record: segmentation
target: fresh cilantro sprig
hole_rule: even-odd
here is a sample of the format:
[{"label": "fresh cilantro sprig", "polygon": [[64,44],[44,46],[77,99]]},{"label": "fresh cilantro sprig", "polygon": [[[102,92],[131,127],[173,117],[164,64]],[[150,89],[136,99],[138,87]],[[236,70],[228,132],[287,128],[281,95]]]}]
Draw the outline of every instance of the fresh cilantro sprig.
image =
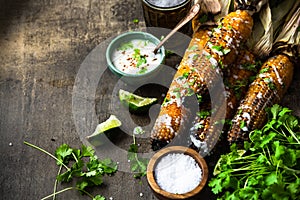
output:
[{"label": "fresh cilantro sprig", "polygon": [[298,117],[294,116],[291,110],[276,104],[268,109],[268,120],[262,129],[255,130],[250,133],[250,142],[244,142],[244,149],[238,149],[236,145],[232,145],[229,153],[222,155],[217,164],[214,171],[215,176],[209,183],[213,193],[218,194],[220,199],[229,200],[240,200],[244,199],[263,200],[267,200],[271,199],[278,200],[289,199],[294,200],[299,199],[300,193],[300,129]]},{"label": "fresh cilantro sprig", "polygon": [[135,179],[136,178],[140,178],[146,175],[147,173],[147,167],[149,160],[148,158],[143,158],[139,156],[138,155],[138,145],[136,142],[135,134],[136,135],[143,134],[144,132],[141,127],[136,127],[133,134],[133,142],[130,146],[128,152],[128,156],[127,156],[129,163],[130,161],[130,168],[132,173],[133,171]]},{"label": "fresh cilantro sprig", "polygon": [[[41,151],[56,160],[56,164],[60,167],[55,183],[53,193],[43,198],[42,200],[47,199],[51,197],[55,198],[56,195],[69,190],[76,190],[83,194],[88,195],[91,199],[96,200],[105,200],[105,197],[98,195],[94,196],[87,192],[86,188],[94,186],[98,186],[103,183],[102,178],[105,174],[109,175],[115,173],[117,170],[117,164],[110,159],[99,160],[94,151],[93,148],[83,145],[81,149],[72,149],[68,144],[63,144],[57,148],[54,155],[43,149],[37,146],[32,144],[25,141],[24,144],[34,148]],[[76,179],[76,186],[68,187],[56,192],[57,182],[65,183],[69,182]],[[66,168],[63,172],[62,168]]]}]

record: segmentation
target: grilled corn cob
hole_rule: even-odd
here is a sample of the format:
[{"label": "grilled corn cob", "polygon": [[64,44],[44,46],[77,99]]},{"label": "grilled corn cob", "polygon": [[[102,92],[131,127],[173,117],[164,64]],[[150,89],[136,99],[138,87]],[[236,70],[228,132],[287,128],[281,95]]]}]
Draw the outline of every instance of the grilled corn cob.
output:
[{"label": "grilled corn cob", "polygon": [[232,126],[228,134],[228,141],[231,143],[236,142],[238,143],[248,139],[248,135],[251,130],[258,128],[262,126],[266,118],[266,113],[265,108],[272,106],[274,104],[279,103],[286,91],[290,84],[292,80],[293,74],[293,64],[290,60],[288,56],[282,54],[269,58],[263,65],[259,73],[254,81],[250,86],[248,91],[245,97],[242,101],[232,121]]},{"label": "grilled corn cob", "polygon": [[191,90],[188,83],[188,75],[192,67],[189,63],[193,60],[193,56],[197,55],[195,52],[199,51],[199,49],[203,49],[205,45],[209,38],[209,30],[200,30],[195,33],[186,51],[170,86],[163,103],[158,117],[154,125],[154,127],[151,133],[152,147],[155,150],[160,148],[164,146],[170,142],[175,136],[179,131],[180,125],[183,124],[184,116],[187,111],[183,104],[184,98],[186,96],[187,92]]},{"label": "grilled corn cob", "polygon": [[167,95],[165,101],[161,106],[161,110],[152,130],[151,134],[152,146],[153,149],[158,149],[169,143],[179,132],[180,127],[184,124],[186,109],[182,104],[185,98],[193,93],[200,98],[208,92],[208,88],[214,88],[222,79],[222,69],[224,69],[230,64],[234,62],[239,52],[239,49],[243,42],[250,36],[253,23],[251,15],[245,10],[238,10],[225,16],[218,27],[214,28],[205,44],[200,41],[199,34],[195,33],[187,50],[180,64],[178,71],[171,84]]},{"label": "grilled corn cob", "polygon": [[262,66],[260,71],[253,83],[250,86],[245,97],[242,101],[232,121],[232,126],[228,133],[228,139],[229,143],[235,143],[242,144],[244,140],[248,140],[249,132],[262,127],[267,117],[265,109],[275,104],[280,102],[287,90],[292,80],[294,67],[294,58],[299,58],[299,53],[300,49],[299,40],[294,38],[299,37],[299,33],[298,28],[300,24],[300,9],[299,6],[291,18],[283,27],[282,31],[276,40],[273,46],[273,56],[268,59]]},{"label": "grilled corn cob", "polygon": [[[229,69],[224,71],[224,80],[226,86],[225,88],[226,110],[221,109],[216,111],[216,116],[222,115],[222,113],[226,113],[225,120],[228,120],[232,118],[238,106],[240,98],[241,99],[245,93],[245,92],[251,81],[251,77],[255,75],[257,70],[255,59],[253,54],[246,50],[241,50],[238,56],[238,61],[232,65]],[[227,127],[223,127],[223,124],[218,123],[212,120],[212,112],[207,110],[203,110],[200,107],[200,111],[194,120],[193,125],[190,131],[191,142],[192,144],[190,146],[198,151],[203,155],[209,152],[214,147],[218,140],[222,130],[226,130]],[[206,105],[205,107],[210,107]]]}]

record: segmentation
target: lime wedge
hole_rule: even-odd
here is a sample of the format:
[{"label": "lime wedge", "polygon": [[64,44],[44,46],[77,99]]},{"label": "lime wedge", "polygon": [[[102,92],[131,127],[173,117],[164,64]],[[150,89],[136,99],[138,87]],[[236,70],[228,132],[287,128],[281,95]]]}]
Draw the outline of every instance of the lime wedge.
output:
[{"label": "lime wedge", "polygon": [[105,121],[97,125],[97,126],[93,134],[87,136],[87,140],[93,145],[95,146],[99,146],[105,143],[105,139],[107,139],[104,134],[108,134],[110,133],[116,128],[120,127],[122,124],[120,120],[114,115],[110,115],[110,117]]},{"label": "lime wedge", "polygon": [[157,102],[157,98],[152,98],[139,96],[130,92],[120,89],[119,92],[119,98],[122,103],[126,106],[129,107],[129,111],[135,113],[142,113],[148,111],[151,106],[152,105]]}]

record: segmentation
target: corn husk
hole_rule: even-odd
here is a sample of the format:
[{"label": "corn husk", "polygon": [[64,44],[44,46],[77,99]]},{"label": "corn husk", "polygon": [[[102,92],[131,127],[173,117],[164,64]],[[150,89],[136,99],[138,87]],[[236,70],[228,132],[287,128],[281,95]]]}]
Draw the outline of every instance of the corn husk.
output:
[{"label": "corn husk", "polygon": [[294,45],[299,45],[300,36],[299,35],[300,16],[300,9],[299,5],[300,3],[297,3],[291,11],[289,16],[287,17],[288,21],[283,25],[283,28],[274,42],[274,44],[281,42]]},{"label": "corn husk", "polygon": [[284,53],[290,56],[290,57],[293,61],[297,62],[299,61],[300,45],[299,46],[300,38],[299,28],[300,26],[300,7],[298,6],[297,6],[295,11],[291,12],[291,16],[288,21],[284,24],[282,30],[274,42],[273,46],[273,50],[274,54],[279,53]]},{"label": "corn husk", "polygon": [[231,8],[233,4],[233,0],[218,0],[219,3],[221,7],[220,8],[221,12],[220,10],[220,14],[216,15],[214,19],[217,21],[218,21],[225,16],[229,14],[229,12],[233,9]]},{"label": "corn husk", "polygon": [[[195,33],[201,26],[206,25],[214,25],[215,23],[214,21],[208,20],[207,16],[210,15],[216,15],[220,13],[221,11],[221,0],[195,0],[194,3],[195,4],[199,4],[200,6],[200,10],[197,15],[196,15],[192,21],[192,28]],[[206,22],[202,22],[201,18],[203,19],[207,18],[208,21],[204,20]]]},{"label": "corn husk", "polygon": [[272,45],[277,34],[282,28],[283,23],[284,24],[285,20],[291,18],[288,17],[289,13],[293,13],[294,8],[300,5],[296,0],[286,0],[280,2],[280,4],[271,6],[268,4],[263,7],[259,13],[259,17],[255,21],[251,38],[248,40],[247,44],[248,48],[252,50],[254,54],[261,58],[263,58],[269,55],[272,49]]}]

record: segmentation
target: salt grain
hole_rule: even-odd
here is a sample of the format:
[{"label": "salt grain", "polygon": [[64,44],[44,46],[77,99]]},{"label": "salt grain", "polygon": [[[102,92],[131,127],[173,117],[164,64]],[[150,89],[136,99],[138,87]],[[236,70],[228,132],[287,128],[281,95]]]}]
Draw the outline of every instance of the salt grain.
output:
[{"label": "salt grain", "polygon": [[147,0],[150,4],[160,7],[171,7],[179,5],[186,1],[187,0]]},{"label": "salt grain", "polygon": [[158,184],[162,189],[168,192],[176,194],[182,194],[190,191],[197,187],[201,181],[202,177],[202,171],[200,167],[197,163],[191,156],[180,153],[172,153],[163,157],[158,163],[155,169],[155,177]]}]

